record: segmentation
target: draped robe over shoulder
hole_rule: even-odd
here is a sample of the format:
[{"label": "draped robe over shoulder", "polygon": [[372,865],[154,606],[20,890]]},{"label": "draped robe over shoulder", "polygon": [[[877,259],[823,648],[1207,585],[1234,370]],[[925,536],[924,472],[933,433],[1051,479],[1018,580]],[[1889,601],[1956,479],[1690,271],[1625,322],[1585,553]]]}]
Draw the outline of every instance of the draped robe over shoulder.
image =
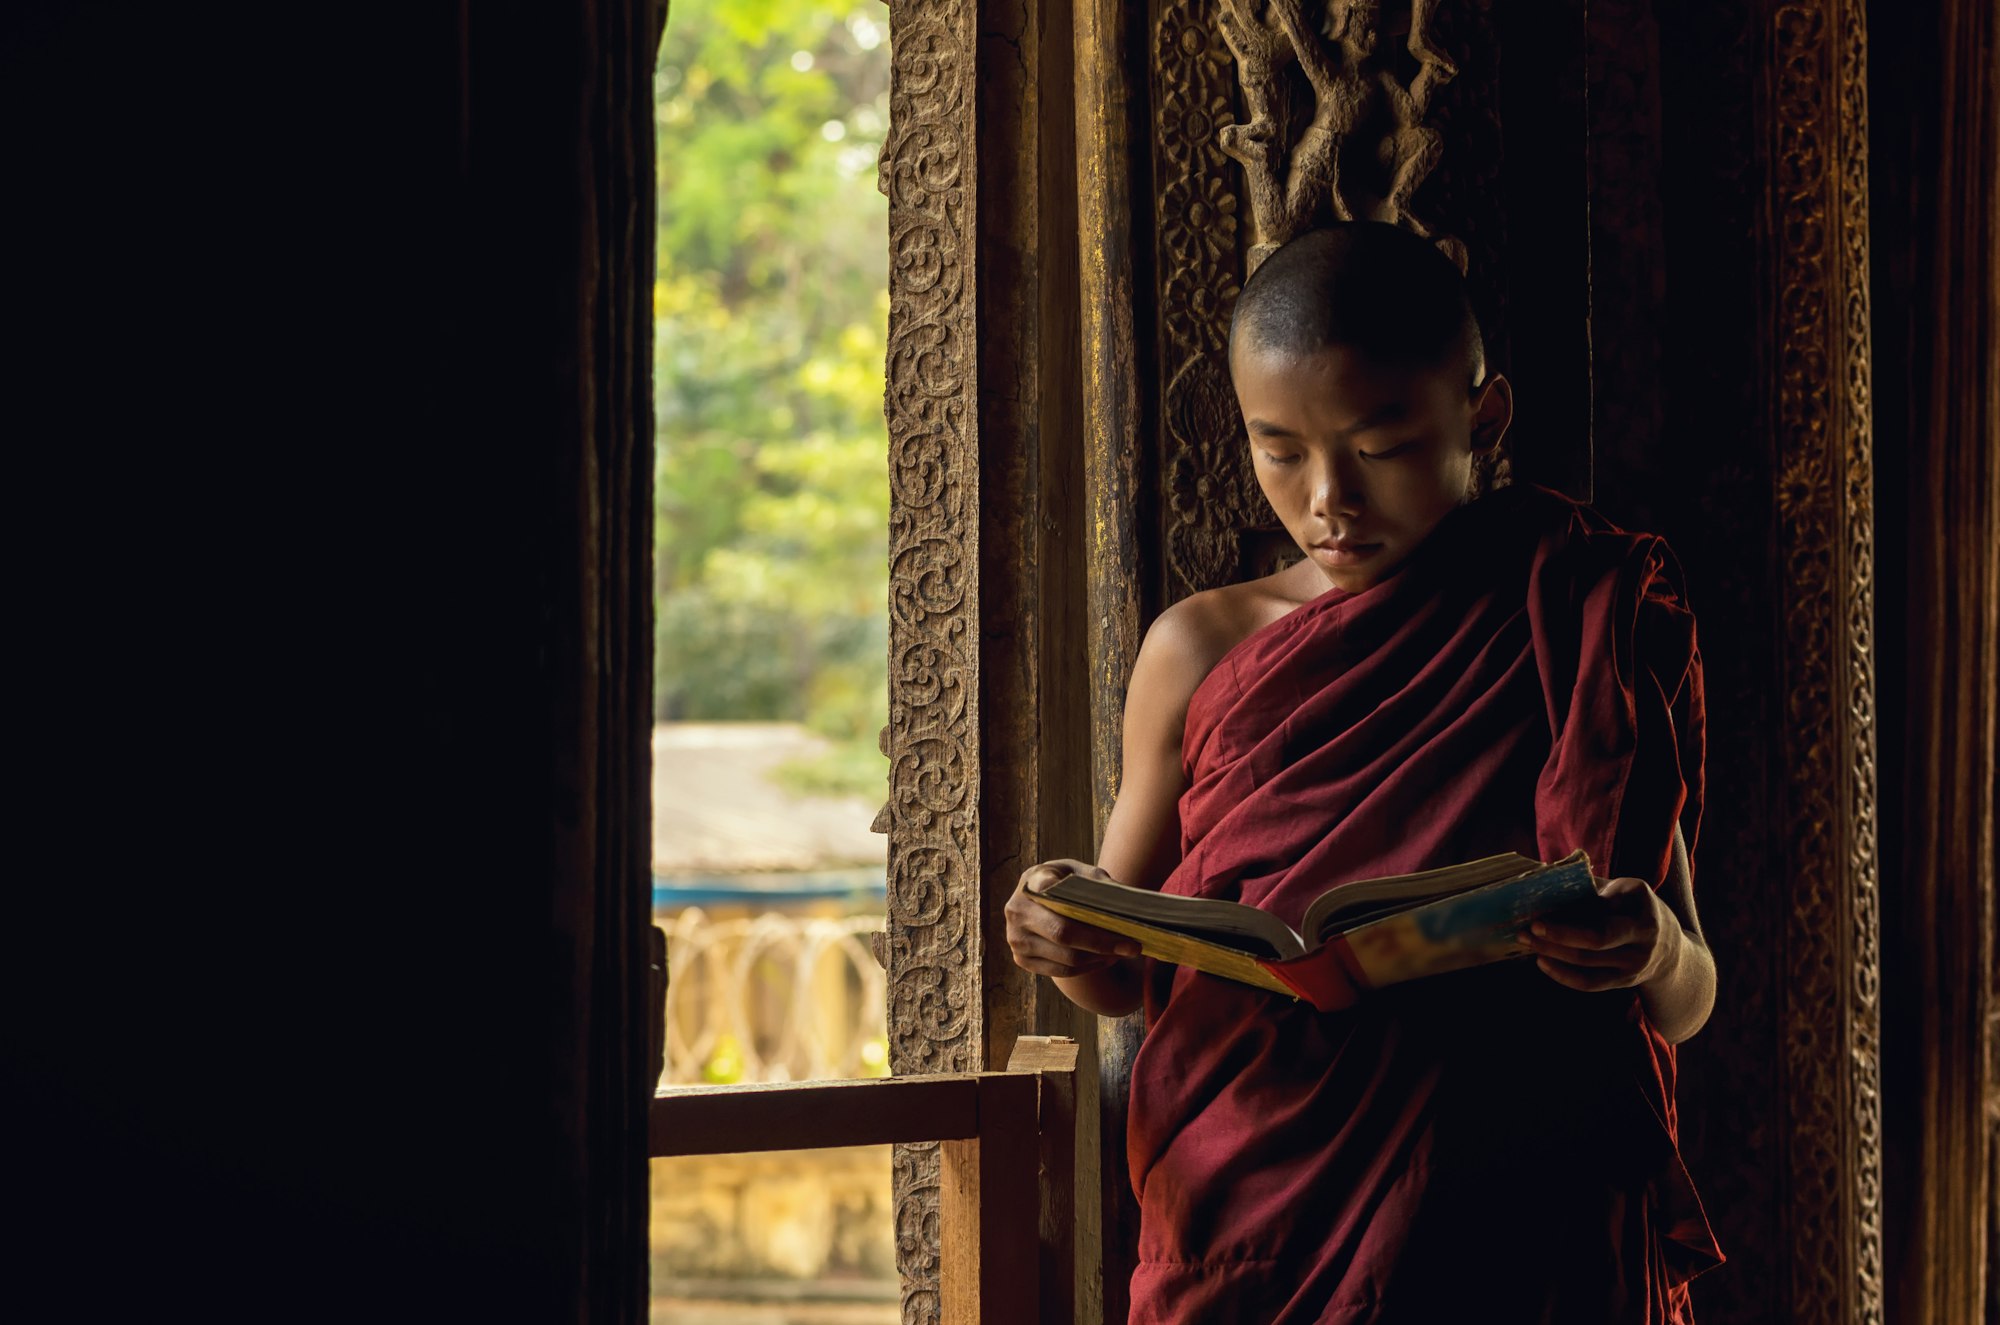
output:
[{"label": "draped robe over shoulder", "polygon": [[[1387,989],[1337,1014],[1185,968],[1147,963],[1147,1034],[1133,1067],[1128,1147],[1141,1218],[1132,1322],[1561,1322],[1688,1322],[1686,1279],[1721,1259],[1677,1149],[1673,1053],[1628,990],[1588,994],[1561,988],[1525,959]],[[1693,850],[1702,801],[1703,713],[1700,660],[1674,561],[1660,539],[1623,532],[1551,491],[1516,485],[1456,510],[1392,577],[1357,594],[1331,589],[1235,646],[1194,692],[1185,726],[1181,861],[1164,890],[1257,904],[1296,926],[1312,899],[1339,884],[1513,851],[1551,861],[1582,847],[1600,877],[1666,878],[1676,822]]]}]

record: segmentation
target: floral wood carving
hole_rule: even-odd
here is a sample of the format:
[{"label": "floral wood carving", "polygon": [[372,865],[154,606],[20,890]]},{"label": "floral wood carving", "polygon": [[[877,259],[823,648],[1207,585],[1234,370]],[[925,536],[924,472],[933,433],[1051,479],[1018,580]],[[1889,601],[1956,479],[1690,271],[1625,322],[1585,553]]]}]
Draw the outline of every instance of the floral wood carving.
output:
[{"label": "floral wood carving", "polygon": [[1219,32],[1214,0],[1171,0],[1159,10],[1153,33],[1156,265],[1165,488],[1163,504],[1168,601],[1239,578],[1244,533],[1278,523],[1250,474],[1224,358],[1229,318],[1240,283],[1237,186],[1219,139],[1234,106],[1235,80]]},{"label": "floral wood carving", "polygon": [[[1497,316],[1500,222],[1493,184],[1499,170],[1497,89],[1487,0],[1419,0],[1391,7],[1370,0],[1166,0],[1157,6],[1153,40],[1155,215],[1167,601],[1265,569],[1277,523],[1250,474],[1224,355],[1229,317],[1243,274],[1296,233],[1333,219],[1384,219],[1434,239],[1471,277],[1488,322]],[[1470,58],[1482,75],[1457,108],[1447,93]],[[1506,481],[1505,461],[1481,463],[1481,487]],[[1247,220],[1253,230],[1246,254],[1238,226]],[[1231,123],[1239,96],[1250,119]],[[1488,350],[1503,355],[1504,337],[1495,334]]]},{"label": "floral wood carving", "polygon": [[1874,518],[1869,269],[1867,66],[1866,13],[1859,0],[1839,3],[1838,95],[1841,303],[1838,313],[1844,371],[1837,380],[1844,399],[1841,453],[1844,466],[1841,535],[1848,551],[1842,603],[1847,706],[1844,774],[1852,795],[1846,866],[1852,907],[1846,980],[1852,1008],[1847,1047],[1854,1074],[1849,1102],[1854,1139],[1846,1197],[1853,1202],[1855,1263],[1850,1271],[1856,1319],[1875,1325],[1883,1320],[1881,1197],[1879,809],[1877,804],[1874,645]]},{"label": "floral wood carving", "polygon": [[1857,0],[1818,0],[1777,6],[1770,25],[1772,168],[1778,285],[1777,367],[1778,517],[1785,576],[1786,832],[1792,890],[1787,921],[1783,1055],[1791,1108],[1787,1166],[1793,1212],[1791,1319],[1830,1325],[1882,1320],[1875,750],[1874,746],[1872,475],[1869,376],[1865,33]]},{"label": "floral wood carving", "polygon": [[[893,0],[890,128],[881,156],[877,183],[889,199],[890,307],[885,399],[890,468],[890,775],[888,881],[891,1066],[897,1074],[974,1070],[980,1066],[980,1025],[977,808],[979,791],[976,388],[974,239],[975,191],[972,7],[958,0]],[[938,1320],[938,1147],[902,1145],[894,1159],[895,1213],[906,1323],[928,1325]]]}]

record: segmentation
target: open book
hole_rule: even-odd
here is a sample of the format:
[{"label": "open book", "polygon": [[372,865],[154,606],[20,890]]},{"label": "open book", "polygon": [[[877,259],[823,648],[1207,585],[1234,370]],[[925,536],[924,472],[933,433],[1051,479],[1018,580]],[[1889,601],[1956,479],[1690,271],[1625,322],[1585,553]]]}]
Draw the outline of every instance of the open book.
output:
[{"label": "open book", "polygon": [[1035,897],[1062,915],[1137,939],[1148,956],[1307,1000],[1323,1012],[1352,1007],[1368,989],[1514,957],[1528,950],[1521,933],[1533,919],[1597,895],[1588,857],[1580,850],[1553,865],[1510,853],[1415,874],[1353,882],[1332,889],[1312,902],[1298,931],[1255,907],[1217,899],[1180,896],[1067,874]]}]

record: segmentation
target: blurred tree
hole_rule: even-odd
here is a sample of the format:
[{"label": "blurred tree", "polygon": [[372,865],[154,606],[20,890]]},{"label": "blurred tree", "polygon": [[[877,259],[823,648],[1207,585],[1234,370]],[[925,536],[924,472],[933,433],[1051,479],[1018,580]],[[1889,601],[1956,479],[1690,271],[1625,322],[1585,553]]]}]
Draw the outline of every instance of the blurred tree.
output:
[{"label": "blurred tree", "polygon": [[877,0],[675,0],[655,75],[660,193],[655,374],[658,423],[656,573],[658,603],[656,716],[664,719],[799,719],[838,742],[832,757],[790,771],[793,783],[825,790],[879,791],[884,772],[874,735],[886,719],[887,467],[881,391],[887,315],[886,203],[875,187],[876,158],[887,127],[887,14]]}]

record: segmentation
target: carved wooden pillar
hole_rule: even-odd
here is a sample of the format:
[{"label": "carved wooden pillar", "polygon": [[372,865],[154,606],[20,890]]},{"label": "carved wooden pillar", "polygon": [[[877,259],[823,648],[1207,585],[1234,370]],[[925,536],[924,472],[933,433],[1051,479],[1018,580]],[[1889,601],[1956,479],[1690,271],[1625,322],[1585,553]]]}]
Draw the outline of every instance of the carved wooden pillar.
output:
[{"label": "carved wooden pillar", "polygon": [[[1153,491],[1146,478],[1148,413],[1141,386],[1149,356],[1141,348],[1151,304],[1136,297],[1133,153],[1151,137],[1134,86],[1144,87],[1144,67],[1134,70],[1132,55],[1145,49],[1137,37],[1135,8],[1121,0],[1078,0],[1075,11],[1077,181],[1081,294],[1083,487],[1085,503],[1087,685],[1093,859],[1120,785],[1123,701],[1146,621],[1158,605],[1145,572],[1156,544],[1148,537]],[[1124,1160],[1130,1070],[1142,1033],[1140,1014],[1097,1020],[1093,1110],[1081,1120],[1094,1130],[1098,1182],[1093,1193],[1079,1193],[1078,1245],[1097,1262],[1085,1271],[1092,1290],[1077,1316],[1079,1324],[1124,1321],[1129,1309],[1129,1275],[1136,1256],[1136,1214]]]},{"label": "carved wooden pillar", "polygon": [[[908,0],[892,7],[891,133],[882,150],[880,181],[890,209],[891,297],[886,400],[891,458],[890,720],[887,744],[891,775],[888,883],[891,1065],[896,1074],[976,1070],[984,1065],[980,989],[979,844],[974,817],[979,791],[978,514],[975,220],[977,195],[974,5],[956,0]],[[932,1143],[896,1146],[894,1172],[898,1258],[904,1277],[904,1320],[913,1323],[938,1319],[938,1146]]]},{"label": "carved wooden pillar", "polygon": [[[1002,1067],[1020,1033],[1060,1033],[1088,1042],[1094,1028],[1010,962],[1001,909],[1022,870],[1039,860],[1089,849],[1088,700],[1084,682],[1081,452],[1073,440],[1078,390],[1074,131],[1070,113],[1072,23],[1068,0],[891,0],[891,124],[878,179],[889,200],[890,302],[886,395],[891,488],[888,941],[891,1065],[898,1075]],[[1094,1076],[1043,1093],[1041,1320],[1069,1319],[1087,1285],[1072,1254],[1073,1230],[1097,1209],[1096,1146],[1075,1141],[1079,1128],[1094,1138]],[[893,1166],[904,1319],[914,1325],[938,1321],[939,1157],[937,1145],[899,1145]]]},{"label": "carved wooden pillar", "polygon": [[1778,5],[1767,17],[1763,124],[1772,156],[1766,188],[1772,211],[1764,249],[1774,280],[1773,381],[1766,382],[1778,459],[1777,542],[1784,577],[1779,600],[1785,770],[1781,785],[1787,907],[1782,933],[1784,1165],[1791,1207],[1788,1293],[1794,1320],[1880,1321],[1882,1310],[1880,1197],[1879,982],[1874,699],[1873,492],[1868,271],[1865,21],[1859,0]]}]

